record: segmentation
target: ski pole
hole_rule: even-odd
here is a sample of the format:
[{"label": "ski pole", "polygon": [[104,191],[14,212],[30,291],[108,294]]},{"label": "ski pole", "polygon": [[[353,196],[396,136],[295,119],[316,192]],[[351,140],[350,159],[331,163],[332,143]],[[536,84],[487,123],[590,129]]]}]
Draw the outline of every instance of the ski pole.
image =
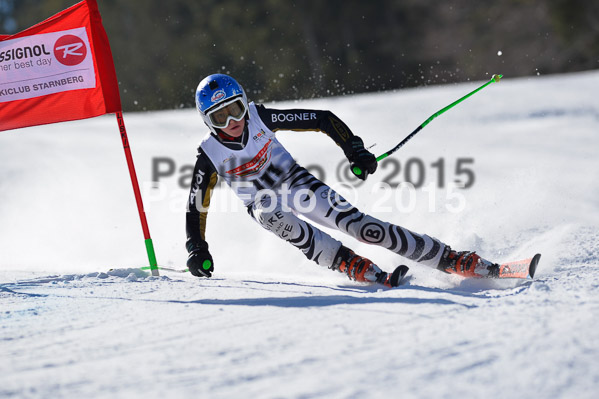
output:
[{"label": "ski pole", "polygon": [[[376,161],[379,162],[395,152],[403,146],[436,117],[442,114],[455,106],[476,93],[489,85],[494,82],[498,82],[504,75],[496,75],[494,74],[490,80],[481,86],[462,97],[449,105],[438,111],[432,115],[399,143],[395,147],[381,155],[376,158]],[[361,168],[354,166],[352,170],[354,174],[358,176],[362,174]]]}]

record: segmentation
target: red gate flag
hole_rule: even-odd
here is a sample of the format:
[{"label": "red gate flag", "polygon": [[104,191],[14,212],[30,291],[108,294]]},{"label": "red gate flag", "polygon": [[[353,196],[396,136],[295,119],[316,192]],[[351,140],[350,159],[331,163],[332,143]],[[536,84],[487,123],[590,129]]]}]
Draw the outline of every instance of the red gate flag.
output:
[{"label": "red gate flag", "polygon": [[96,0],[84,0],[42,22],[14,35],[0,35],[0,131],[38,125],[89,118],[109,113],[116,115],[142,227],[152,275],[158,275],[158,268],[141,196],[122,114],[118,85],[108,38],[103,27]]},{"label": "red gate flag", "polygon": [[37,125],[88,118],[121,111],[121,103],[114,65],[108,39],[103,27],[96,0],[84,0],[44,21],[14,35],[0,35],[0,131]]}]

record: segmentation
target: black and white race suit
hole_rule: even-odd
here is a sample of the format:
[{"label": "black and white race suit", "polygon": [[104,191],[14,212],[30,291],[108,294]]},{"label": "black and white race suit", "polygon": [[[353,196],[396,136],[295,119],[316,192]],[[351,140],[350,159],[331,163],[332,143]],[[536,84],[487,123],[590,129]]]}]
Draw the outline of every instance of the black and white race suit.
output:
[{"label": "black and white race suit", "polygon": [[351,153],[350,139],[354,136],[347,125],[329,111],[295,109],[287,110],[270,109],[250,102],[244,133],[240,140],[228,140],[213,134],[208,135],[199,146],[188,205],[186,224],[187,236],[186,248],[189,252],[208,247],[205,237],[206,219],[212,191],[219,178],[223,179],[246,205],[249,213],[260,225],[301,250],[307,258],[329,268],[334,263],[334,258],[342,244],[306,220],[341,231],[362,242],[378,245],[417,262],[437,268],[445,245],[438,240],[377,219],[360,211],[337,193],[298,164],[277,139],[275,132],[279,130],[315,130],[325,132],[339,145],[348,157]]}]

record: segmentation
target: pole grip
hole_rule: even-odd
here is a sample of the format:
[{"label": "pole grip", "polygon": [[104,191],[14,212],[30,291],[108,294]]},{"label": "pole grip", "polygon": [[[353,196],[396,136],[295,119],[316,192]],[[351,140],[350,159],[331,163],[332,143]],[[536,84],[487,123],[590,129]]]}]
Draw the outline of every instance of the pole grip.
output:
[{"label": "pole grip", "polygon": [[362,175],[363,171],[358,166],[354,166],[352,169],[352,172],[357,176],[358,176]]}]

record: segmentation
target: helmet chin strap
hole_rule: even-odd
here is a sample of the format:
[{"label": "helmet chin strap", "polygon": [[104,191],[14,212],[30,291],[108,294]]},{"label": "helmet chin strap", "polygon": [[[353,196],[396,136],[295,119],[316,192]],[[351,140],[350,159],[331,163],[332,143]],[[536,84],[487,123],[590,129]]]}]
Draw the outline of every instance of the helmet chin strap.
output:
[{"label": "helmet chin strap", "polygon": [[245,118],[246,121],[244,129],[242,134],[238,137],[234,137],[229,135],[224,132],[219,128],[215,128],[217,134],[213,134],[221,143],[230,145],[235,144],[239,145],[241,148],[245,147],[246,139],[248,132],[249,127],[247,121],[247,114]]}]

